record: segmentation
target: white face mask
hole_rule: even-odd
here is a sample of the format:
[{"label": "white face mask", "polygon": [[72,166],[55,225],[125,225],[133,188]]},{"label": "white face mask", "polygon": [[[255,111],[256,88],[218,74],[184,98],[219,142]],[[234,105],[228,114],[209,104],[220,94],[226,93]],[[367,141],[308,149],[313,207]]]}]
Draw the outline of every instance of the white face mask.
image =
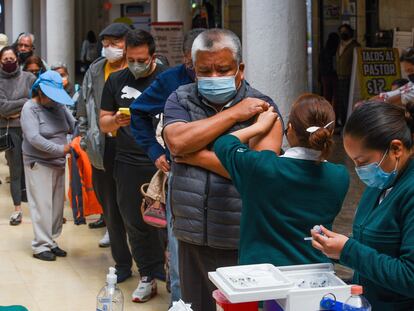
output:
[{"label": "white face mask", "polygon": [[104,54],[107,60],[111,63],[115,62],[119,60],[123,57],[124,53],[124,50],[110,46],[108,47],[103,48]]}]

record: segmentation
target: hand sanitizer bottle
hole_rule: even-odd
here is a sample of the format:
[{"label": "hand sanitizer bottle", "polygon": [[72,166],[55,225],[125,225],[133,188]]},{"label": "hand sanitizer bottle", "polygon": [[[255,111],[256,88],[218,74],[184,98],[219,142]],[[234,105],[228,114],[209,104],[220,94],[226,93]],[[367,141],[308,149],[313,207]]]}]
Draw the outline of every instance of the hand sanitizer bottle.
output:
[{"label": "hand sanitizer bottle", "polygon": [[347,299],[343,305],[343,311],[370,311],[372,310],[371,306],[368,301],[364,296],[362,296],[363,292],[363,288],[364,287],[355,285],[351,287],[351,296]]},{"label": "hand sanitizer bottle", "polygon": [[116,269],[110,266],[109,273],[106,277],[106,284],[100,291],[97,297],[97,304],[96,311],[123,311],[124,299],[122,291],[118,288],[117,284],[117,280]]}]

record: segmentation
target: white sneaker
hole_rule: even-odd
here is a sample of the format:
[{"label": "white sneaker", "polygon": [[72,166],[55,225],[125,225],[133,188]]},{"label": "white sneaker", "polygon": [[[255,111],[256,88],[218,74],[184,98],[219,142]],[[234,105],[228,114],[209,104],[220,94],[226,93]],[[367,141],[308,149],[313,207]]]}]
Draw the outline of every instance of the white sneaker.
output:
[{"label": "white sneaker", "polygon": [[21,211],[14,211],[11,216],[10,219],[10,225],[15,226],[21,224],[22,220],[23,212]]},{"label": "white sneaker", "polygon": [[157,295],[157,284],[154,278],[151,281],[149,277],[141,277],[140,281],[137,288],[135,290],[132,295],[132,301],[134,302],[141,303],[149,301],[152,298]]},{"label": "white sneaker", "polygon": [[104,235],[100,241],[99,242],[99,247],[105,248],[110,246],[110,240],[108,231],[107,229]]}]

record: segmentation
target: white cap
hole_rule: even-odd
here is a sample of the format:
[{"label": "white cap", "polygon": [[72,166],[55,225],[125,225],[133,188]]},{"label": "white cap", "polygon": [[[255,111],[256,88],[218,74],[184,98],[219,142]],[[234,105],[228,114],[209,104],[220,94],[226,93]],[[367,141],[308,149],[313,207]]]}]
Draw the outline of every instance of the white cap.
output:
[{"label": "white cap", "polygon": [[8,38],[5,34],[1,33],[0,34],[0,50],[4,47],[8,45]]},{"label": "white cap", "polygon": [[110,267],[109,270],[109,274],[107,274],[107,277],[106,275],[108,285],[115,285],[117,283],[117,279],[116,270],[114,267]]}]

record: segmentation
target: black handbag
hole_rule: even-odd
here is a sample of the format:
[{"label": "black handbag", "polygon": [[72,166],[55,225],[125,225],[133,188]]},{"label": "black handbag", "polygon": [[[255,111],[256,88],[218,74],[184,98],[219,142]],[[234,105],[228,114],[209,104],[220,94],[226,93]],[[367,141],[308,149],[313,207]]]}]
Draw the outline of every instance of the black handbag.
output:
[{"label": "black handbag", "polygon": [[5,133],[2,133],[1,130],[2,130],[0,127],[0,152],[6,151],[11,149],[14,148],[14,144],[12,140],[11,136],[9,132],[9,123],[8,121]]}]

